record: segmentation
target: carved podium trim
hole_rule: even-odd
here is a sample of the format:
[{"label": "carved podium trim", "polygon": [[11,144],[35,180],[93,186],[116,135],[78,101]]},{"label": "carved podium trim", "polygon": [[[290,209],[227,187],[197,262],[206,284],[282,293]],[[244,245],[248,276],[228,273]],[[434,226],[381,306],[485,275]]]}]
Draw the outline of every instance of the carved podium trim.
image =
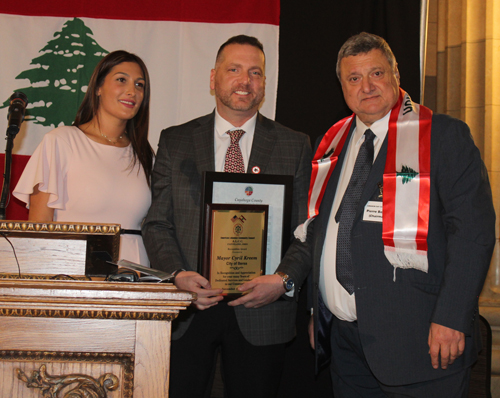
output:
[{"label": "carved podium trim", "polygon": [[[9,382],[0,386],[0,396],[21,396],[19,389],[26,395],[34,396],[42,393],[40,389],[30,390],[16,377],[16,367],[24,371],[25,380],[30,380],[33,371],[40,373],[42,365],[47,365],[46,370],[52,375],[73,375],[79,373],[91,376],[98,380],[105,372],[117,375],[122,379],[118,391],[108,392],[109,396],[144,398],[164,398],[168,396],[171,325],[170,321],[182,310],[189,306],[194,298],[193,293],[177,290],[173,284],[52,280],[17,280],[0,278],[0,328],[3,336],[0,340],[0,362],[5,362],[0,368],[8,372],[5,379]],[[125,368],[120,364],[108,364],[104,361],[125,361]],[[64,391],[74,388],[75,384],[64,388]],[[88,363],[78,364],[80,360]]]},{"label": "carved podium trim", "polygon": [[67,318],[90,319],[117,319],[138,320],[171,321],[177,317],[177,313],[143,312],[116,311],[90,310],[60,310],[38,309],[20,309],[0,308],[0,317],[4,316],[13,317],[32,317],[55,318]]},{"label": "carved podium trim", "polygon": [[173,321],[177,316],[179,311],[188,306],[193,298],[193,293],[180,291],[170,284],[145,283],[101,282],[57,280],[17,280],[0,278],[0,317],[61,318],[86,319],[112,319],[142,321]]},{"label": "carved podium trim", "polygon": [[46,370],[46,365],[41,365],[39,370],[33,370],[29,378],[21,369],[16,369],[17,378],[24,382],[28,388],[39,388],[44,398],[61,398],[62,389],[72,384],[79,383],[76,387],[64,394],[64,397],[76,396],[98,398],[107,398],[107,391],[115,391],[119,386],[119,379],[113,374],[107,373],[101,376],[97,380],[89,376],[77,374],[65,375],[59,375],[53,376],[48,374]]},{"label": "carved podium trim", "polygon": [[2,221],[0,224],[0,232],[44,232],[53,233],[76,234],[90,234],[94,235],[98,234],[109,235],[119,235],[120,229],[120,224],[96,224],[74,223],[51,222],[43,223],[37,223],[25,221]]},{"label": "carved podium trim", "polygon": [[[41,393],[44,393],[43,397],[59,398],[58,392],[63,388],[72,383],[82,383],[70,392],[76,393],[80,391],[89,392],[89,391],[96,392],[97,395],[80,395],[99,398],[106,398],[105,389],[112,391],[118,387],[120,382],[123,384],[123,398],[132,398],[133,394],[134,380],[133,366],[134,360],[134,354],[110,353],[55,352],[11,351],[5,351],[0,351],[0,360],[40,362],[87,362],[119,364],[123,367],[123,380],[119,380],[115,375],[109,374],[105,374],[101,376],[96,380],[90,376],[78,374],[52,376],[47,374],[45,364],[41,365],[39,370],[33,370],[30,378],[20,369],[16,369],[16,374],[18,378],[26,383],[28,388],[41,388]],[[45,395],[49,390],[52,395]],[[86,387],[80,387],[86,383]]]},{"label": "carved podium trim", "polygon": [[0,278],[5,279],[22,279],[45,280],[49,279],[52,280],[91,280],[91,278],[86,276],[80,276],[76,275],[72,276],[62,275],[58,275],[54,276],[45,274],[24,274],[20,276],[18,274],[4,273],[0,273]]}]

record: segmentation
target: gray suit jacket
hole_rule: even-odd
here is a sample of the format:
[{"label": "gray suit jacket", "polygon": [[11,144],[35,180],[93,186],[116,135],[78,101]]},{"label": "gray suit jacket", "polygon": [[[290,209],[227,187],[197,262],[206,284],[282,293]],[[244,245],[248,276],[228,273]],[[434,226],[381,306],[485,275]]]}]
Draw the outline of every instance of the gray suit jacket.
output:
[{"label": "gray suit jacket", "polygon": [[[477,309],[478,299],[489,265],[495,240],[495,214],[486,170],[465,123],[443,115],[434,115],[432,122],[431,157],[431,196],[428,239],[428,251],[429,269],[427,273],[413,269],[395,269],[385,258],[382,237],[382,223],[366,222],[362,220],[363,210],[368,200],[380,200],[378,183],[382,183],[387,149],[387,138],[372,168],[364,189],[351,234],[354,281],[359,333],[364,352],[370,368],[379,381],[388,385],[403,385],[442,377],[471,365],[477,357],[478,347]],[[313,265],[313,304],[315,320],[316,352],[320,362],[329,358],[328,312],[322,307],[318,285],[320,264],[327,227],[347,143],[328,184],[318,215],[309,229],[306,244],[294,241],[281,265],[307,263]],[[431,321],[464,332],[466,336],[466,351],[446,370],[432,369],[427,341]]]},{"label": "gray suit jacket", "polygon": [[[152,204],[143,227],[143,238],[152,267],[171,272],[178,269],[197,270],[200,222],[200,208],[203,171],[215,171],[214,152],[214,112],[179,126],[175,126],[162,131],[152,179]],[[248,169],[258,166],[263,174],[294,175],[293,204],[290,237],[294,228],[306,218],[308,192],[311,169],[311,148],[308,136],[291,130],[259,114],[257,120]],[[237,319],[242,333],[249,342],[255,345],[263,345],[283,343],[292,339],[295,333],[296,299],[281,299],[260,309],[247,309],[242,306],[235,307]],[[187,329],[195,307],[181,313],[173,325],[173,339],[180,338]],[[295,267],[286,270],[300,287],[305,277],[303,273],[295,271]]]}]

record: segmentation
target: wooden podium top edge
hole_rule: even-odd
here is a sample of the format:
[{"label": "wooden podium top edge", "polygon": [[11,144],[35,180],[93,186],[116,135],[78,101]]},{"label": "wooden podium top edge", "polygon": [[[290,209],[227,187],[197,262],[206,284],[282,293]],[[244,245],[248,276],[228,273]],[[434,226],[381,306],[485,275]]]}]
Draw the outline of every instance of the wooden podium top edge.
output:
[{"label": "wooden podium top edge", "polygon": [[119,235],[121,228],[120,224],[106,224],[86,223],[50,222],[46,222],[40,223],[18,220],[5,220],[0,222],[0,233],[9,233],[13,232],[22,233],[44,233],[67,234],[101,235]]}]

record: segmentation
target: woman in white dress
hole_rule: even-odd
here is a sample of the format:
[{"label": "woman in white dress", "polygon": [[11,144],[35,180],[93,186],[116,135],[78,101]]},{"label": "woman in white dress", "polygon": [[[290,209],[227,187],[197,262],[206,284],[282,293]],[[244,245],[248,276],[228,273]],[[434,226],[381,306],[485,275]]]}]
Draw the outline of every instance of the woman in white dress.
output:
[{"label": "woman in white dress", "polygon": [[26,203],[29,210],[29,220],[37,222],[59,221],[64,222],[119,223],[125,233],[121,235],[120,257],[144,265],[149,265],[140,233],[141,224],[151,204],[150,179],[154,154],[148,141],[150,82],[147,69],[143,61],[137,56],[124,51],[115,51],[103,58],[96,67],[90,80],[86,94],[72,126],[59,127],[46,134],[30,159],[12,195]]}]

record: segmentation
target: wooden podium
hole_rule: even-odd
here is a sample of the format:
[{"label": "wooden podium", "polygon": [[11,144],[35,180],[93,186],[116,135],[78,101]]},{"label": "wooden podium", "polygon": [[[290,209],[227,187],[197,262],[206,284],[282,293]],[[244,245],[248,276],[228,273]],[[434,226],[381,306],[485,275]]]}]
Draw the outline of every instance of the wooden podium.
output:
[{"label": "wooden podium", "polygon": [[42,275],[17,277],[8,272],[0,276],[0,397],[45,398],[62,398],[71,391],[75,396],[103,398],[108,397],[159,398],[168,396],[171,321],[194,300],[193,293],[178,290],[171,284],[114,282],[75,280],[59,280],[43,279]]}]

